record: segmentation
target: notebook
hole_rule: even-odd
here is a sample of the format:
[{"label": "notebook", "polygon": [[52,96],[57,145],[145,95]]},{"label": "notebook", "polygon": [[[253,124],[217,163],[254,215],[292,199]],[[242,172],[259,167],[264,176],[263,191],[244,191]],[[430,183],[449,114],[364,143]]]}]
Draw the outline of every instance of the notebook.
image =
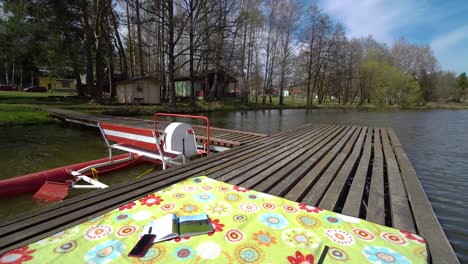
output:
[{"label": "notebook", "polygon": [[181,237],[194,236],[208,233],[213,232],[212,226],[206,214],[183,216],[179,217],[174,214],[167,214],[167,215],[152,221],[149,224],[144,226],[142,234],[152,234],[156,235],[156,240],[155,238],[154,243],[167,240],[174,238]]}]

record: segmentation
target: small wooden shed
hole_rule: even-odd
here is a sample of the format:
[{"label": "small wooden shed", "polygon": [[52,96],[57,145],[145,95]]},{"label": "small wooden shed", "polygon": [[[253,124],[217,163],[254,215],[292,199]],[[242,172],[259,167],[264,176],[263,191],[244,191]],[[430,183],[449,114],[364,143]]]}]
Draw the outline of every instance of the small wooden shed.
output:
[{"label": "small wooden shed", "polygon": [[129,104],[160,104],[160,81],[154,77],[148,76],[144,76],[142,77],[136,77],[121,81],[116,82],[116,89],[117,99],[118,103]]}]

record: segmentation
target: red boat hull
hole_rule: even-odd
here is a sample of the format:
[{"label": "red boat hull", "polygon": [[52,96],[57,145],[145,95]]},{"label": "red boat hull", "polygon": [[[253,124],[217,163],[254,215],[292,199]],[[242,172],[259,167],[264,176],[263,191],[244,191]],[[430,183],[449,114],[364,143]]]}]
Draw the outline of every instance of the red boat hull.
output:
[{"label": "red boat hull", "polygon": [[[109,160],[108,157],[96,160],[64,166],[52,169],[4,180],[0,181],[0,197],[14,196],[19,194],[35,192],[41,188],[45,181],[62,182],[71,179],[70,175],[67,171],[75,170],[75,171],[91,165],[105,162]],[[120,163],[105,167],[101,167],[99,171],[108,172],[117,169],[128,167],[147,162],[149,160],[136,158],[135,160],[125,163]],[[117,160],[127,158],[129,154],[121,154],[113,157],[113,160]]]}]

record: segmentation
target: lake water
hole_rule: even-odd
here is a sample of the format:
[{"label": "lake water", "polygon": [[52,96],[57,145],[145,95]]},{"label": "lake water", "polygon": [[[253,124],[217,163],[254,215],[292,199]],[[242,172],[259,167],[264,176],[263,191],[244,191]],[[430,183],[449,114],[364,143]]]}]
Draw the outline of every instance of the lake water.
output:
[{"label": "lake water", "polygon": [[[355,111],[331,110],[266,110],[264,111],[232,112],[221,112],[207,113],[212,126],[271,134],[308,123],[316,123],[362,125],[393,128],[400,140],[419,177],[439,220],[462,263],[468,263],[468,208],[467,204],[468,198],[468,110],[452,111],[448,110],[434,111]],[[2,167],[0,178],[6,178],[64,165],[98,158],[106,156],[106,148],[97,130],[57,124],[53,125],[16,127],[0,127],[0,147],[3,151],[0,160]],[[18,213],[18,207],[22,211],[35,207],[28,194],[21,197],[0,201],[0,217],[4,218]],[[137,175],[147,168],[138,168],[119,173],[116,177],[107,178],[103,176],[102,181],[110,183],[123,180],[129,175]]]}]

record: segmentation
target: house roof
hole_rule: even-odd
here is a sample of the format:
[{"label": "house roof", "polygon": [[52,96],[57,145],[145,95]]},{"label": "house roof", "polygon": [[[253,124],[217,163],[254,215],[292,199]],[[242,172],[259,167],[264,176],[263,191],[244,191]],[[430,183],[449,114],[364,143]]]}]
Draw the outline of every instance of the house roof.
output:
[{"label": "house roof", "polygon": [[125,80],[116,81],[115,84],[122,84],[136,82],[136,81],[149,79],[153,80],[158,81],[158,79],[152,76],[139,76],[141,77],[137,77],[129,78]]}]

